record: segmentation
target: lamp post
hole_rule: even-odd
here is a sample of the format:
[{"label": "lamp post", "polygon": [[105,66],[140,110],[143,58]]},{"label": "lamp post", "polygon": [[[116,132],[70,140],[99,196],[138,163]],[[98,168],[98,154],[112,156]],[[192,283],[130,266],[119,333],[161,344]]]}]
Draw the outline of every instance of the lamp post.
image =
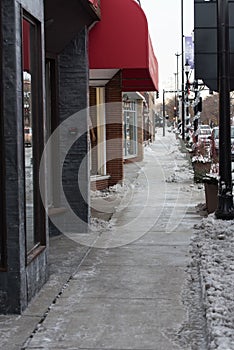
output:
[{"label": "lamp post", "polygon": [[195,80],[193,85],[194,87],[194,92],[195,94],[194,99],[196,103],[194,107],[194,130],[195,140],[196,144],[198,140],[198,134],[197,136],[196,132],[198,128],[198,119],[199,117],[198,112],[199,114],[198,107],[197,99],[198,93],[198,82],[199,81]]},{"label": "lamp post", "polygon": [[188,94],[189,96],[189,86],[190,88],[189,80],[189,76],[190,66],[188,62],[188,61],[187,59],[184,67],[184,71],[186,76],[186,126],[188,125],[189,115],[189,108],[188,104],[189,100]]}]

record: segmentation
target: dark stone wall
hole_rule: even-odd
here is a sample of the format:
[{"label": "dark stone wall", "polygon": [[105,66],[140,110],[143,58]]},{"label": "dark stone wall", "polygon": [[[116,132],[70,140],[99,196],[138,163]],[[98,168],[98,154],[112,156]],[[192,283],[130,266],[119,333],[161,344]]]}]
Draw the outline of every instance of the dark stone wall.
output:
[{"label": "dark stone wall", "polygon": [[[46,248],[28,264],[26,263],[25,236],[24,179],[24,167],[23,154],[24,140],[22,107],[22,60],[21,37],[21,6],[30,14],[43,23],[43,0],[1,0],[2,11],[3,57],[2,95],[3,115],[2,119],[4,138],[4,164],[5,178],[4,182],[5,192],[5,205],[4,214],[6,223],[7,255],[7,265],[5,271],[0,271],[0,313],[21,313],[26,307],[31,298],[36,294],[46,280],[47,276],[47,258],[48,252]],[[87,107],[89,103],[88,98],[88,80],[87,29],[85,28],[64,50],[58,57],[59,67],[59,115],[61,123],[66,120],[72,115],[76,117],[71,120],[71,128],[77,128],[78,141],[68,126],[61,138],[61,147],[66,149],[67,143],[74,139],[74,142],[66,153],[63,171],[63,182],[64,192],[73,213],[78,220],[78,225],[71,220],[69,213],[63,217],[66,229],[82,232],[86,231],[90,215],[89,210],[89,174],[88,139]],[[42,52],[42,75],[44,80],[44,52]],[[41,29],[42,39],[41,47],[44,48],[43,24]],[[45,91],[42,95],[44,113],[45,115]],[[45,122],[42,115],[41,126]]]},{"label": "dark stone wall", "polygon": [[[46,250],[34,259],[33,264],[39,265],[40,277],[36,282],[35,278],[34,269],[26,265],[24,209],[24,167],[23,154],[24,140],[22,106],[22,83],[21,28],[21,5],[26,7],[27,11],[43,20],[43,1],[37,0],[27,0],[23,1],[9,0],[1,0],[2,12],[2,34],[3,38],[2,57],[3,72],[2,77],[2,97],[3,113],[2,120],[4,137],[3,142],[4,153],[5,189],[5,208],[4,213],[6,225],[7,253],[7,262],[6,271],[0,271],[0,313],[21,313],[26,307],[30,299],[45,280],[47,269],[46,264],[47,260],[46,255]],[[29,287],[34,284],[33,288]]]},{"label": "dark stone wall", "polygon": [[90,173],[89,169],[88,138],[88,111],[89,99],[88,94],[89,90],[88,83],[88,76],[89,72],[87,50],[87,43],[88,35],[87,30],[85,27],[77,36],[63,51],[58,57],[59,75],[59,115],[61,123],[66,121],[66,126],[60,136],[60,149],[64,162],[62,173],[62,181],[63,189],[66,199],[70,206],[70,211],[64,215],[64,230],[71,232],[86,232],[90,214],[89,203],[89,183]]}]

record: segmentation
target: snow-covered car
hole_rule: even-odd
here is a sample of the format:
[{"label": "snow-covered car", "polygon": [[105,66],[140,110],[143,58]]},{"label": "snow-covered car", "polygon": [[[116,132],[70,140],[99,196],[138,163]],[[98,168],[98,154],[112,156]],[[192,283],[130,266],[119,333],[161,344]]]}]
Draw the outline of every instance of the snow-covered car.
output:
[{"label": "snow-covered car", "polygon": [[[219,154],[219,127],[214,127],[211,134],[210,141],[211,142],[210,153],[212,158],[216,158]],[[234,160],[234,125],[232,126],[231,127],[231,158],[233,162]]]}]

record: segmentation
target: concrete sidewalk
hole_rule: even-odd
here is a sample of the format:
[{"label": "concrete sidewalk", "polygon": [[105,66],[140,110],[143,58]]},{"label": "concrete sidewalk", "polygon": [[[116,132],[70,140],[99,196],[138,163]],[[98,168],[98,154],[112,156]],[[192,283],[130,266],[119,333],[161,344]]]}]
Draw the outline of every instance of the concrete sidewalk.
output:
[{"label": "concrete sidewalk", "polygon": [[189,164],[185,153],[176,152],[175,135],[167,133],[165,138],[158,133],[154,144],[146,149],[144,162],[137,165],[130,164],[125,166],[127,180],[131,183],[126,194],[121,200],[111,219],[112,226],[97,233],[91,233],[89,237],[79,237],[76,242],[64,236],[52,237],[51,242],[51,278],[22,316],[0,316],[0,326],[3,331],[0,340],[1,348],[12,350],[20,349],[119,350],[159,350],[190,349],[190,344],[181,344],[177,336],[187,318],[186,309],[182,302],[182,295],[185,279],[185,269],[189,261],[188,247],[193,230],[193,225],[202,219],[196,211],[195,205],[204,201],[204,190],[193,184],[192,173],[187,177]]}]

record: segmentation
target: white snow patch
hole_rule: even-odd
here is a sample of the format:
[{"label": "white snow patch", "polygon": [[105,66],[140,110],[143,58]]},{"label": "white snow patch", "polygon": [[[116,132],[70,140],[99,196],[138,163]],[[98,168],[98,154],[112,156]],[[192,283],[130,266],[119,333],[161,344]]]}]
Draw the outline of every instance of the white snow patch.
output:
[{"label": "white snow patch", "polygon": [[202,293],[207,323],[209,345],[209,349],[222,350],[234,350],[234,220],[226,221],[216,219],[214,214],[210,214],[207,218],[202,219],[201,223],[195,226],[195,234],[192,239],[191,247],[192,259],[192,263],[199,267],[202,287]]}]

